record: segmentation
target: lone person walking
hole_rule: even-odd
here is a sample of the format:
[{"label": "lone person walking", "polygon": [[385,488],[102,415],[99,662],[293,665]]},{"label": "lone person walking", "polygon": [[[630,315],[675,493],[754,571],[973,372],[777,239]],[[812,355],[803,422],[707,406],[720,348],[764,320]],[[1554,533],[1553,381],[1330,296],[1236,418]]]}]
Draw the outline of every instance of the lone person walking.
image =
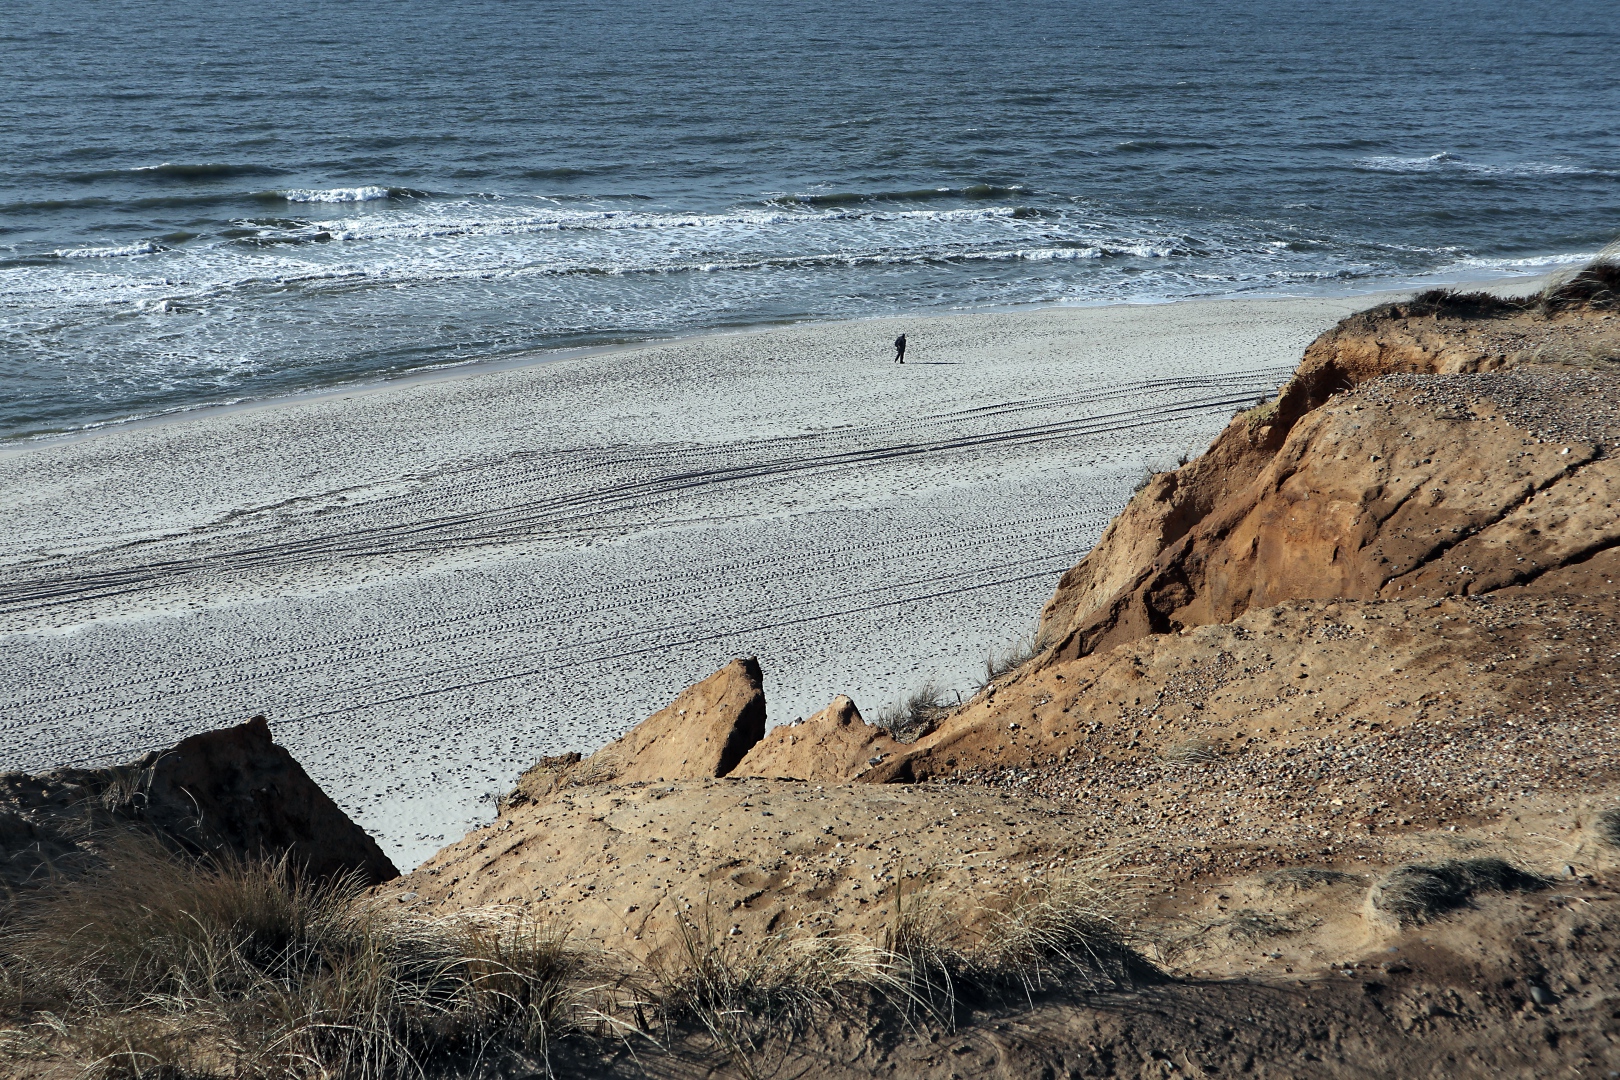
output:
[{"label": "lone person walking", "polygon": [[907,344],[906,336],[903,332],[895,340],[894,345],[896,352],[896,361],[901,364],[904,364],[904,356]]}]

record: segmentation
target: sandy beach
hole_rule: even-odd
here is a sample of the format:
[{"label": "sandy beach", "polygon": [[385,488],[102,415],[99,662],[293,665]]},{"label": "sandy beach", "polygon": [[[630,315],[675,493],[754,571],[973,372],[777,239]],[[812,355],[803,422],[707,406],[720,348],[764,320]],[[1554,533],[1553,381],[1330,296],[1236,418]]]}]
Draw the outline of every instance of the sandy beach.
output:
[{"label": "sandy beach", "polygon": [[[734,655],[760,656],[772,723],[791,721],[848,692],[869,716],[928,678],[964,691],[977,681],[986,653],[1024,634],[1059,575],[1087,550],[1146,470],[1198,453],[1236,411],[1275,389],[1316,334],[1377,297],[1033,310],[809,325],[725,335],[276,402],[0,450],[0,770],[115,761],[260,712],[317,781],[406,868],[493,813],[492,802],[537,755],[596,748]],[[902,330],[912,341],[905,366],[892,364],[889,343]]]}]

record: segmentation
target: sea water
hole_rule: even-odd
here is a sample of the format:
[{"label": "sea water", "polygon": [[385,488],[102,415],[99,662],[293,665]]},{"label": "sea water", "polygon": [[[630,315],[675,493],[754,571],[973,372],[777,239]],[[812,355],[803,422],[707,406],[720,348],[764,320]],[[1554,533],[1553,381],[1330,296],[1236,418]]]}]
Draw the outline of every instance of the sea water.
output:
[{"label": "sea water", "polygon": [[415,0],[198,4],[179,0],[10,0],[0,31],[0,437],[12,438],[534,352],[761,324],[1016,305],[1336,292],[1537,272],[1587,258],[1620,231],[1620,21],[1611,2],[1152,2],[808,2]]}]

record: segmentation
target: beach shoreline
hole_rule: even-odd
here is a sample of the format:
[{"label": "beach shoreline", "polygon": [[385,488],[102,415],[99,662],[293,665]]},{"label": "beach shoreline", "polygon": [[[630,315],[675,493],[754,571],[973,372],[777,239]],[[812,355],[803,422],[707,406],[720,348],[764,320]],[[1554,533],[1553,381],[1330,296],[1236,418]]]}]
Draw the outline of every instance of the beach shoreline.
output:
[{"label": "beach shoreline", "polygon": [[[0,459],[42,447],[96,438],[107,433],[187,422],[191,419],[246,410],[287,407],[310,402],[378,393],[414,385],[458,380],[540,365],[620,354],[714,338],[777,332],[797,327],[846,325],[973,316],[1110,308],[1151,308],[1184,304],[1281,303],[1317,300],[1365,300],[1366,306],[1427,288],[1479,288],[1504,295],[1537,291],[1552,274],[1521,275],[1500,273],[1485,275],[1438,274],[1412,279],[1368,281],[1365,288],[1326,290],[1319,294],[1296,292],[1214,294],[1209,296],[992,305],[955,309],[924,309],[904,315],[875,315],[861,318],[811,319],[764,323],[732,328],[713,327],[602,345],[526,350],[505,357],[464,361],[265,396],[178,406],[161,412],[95,422],[68,430],[0,437]],[[1548,258],[1546,266],[1567,261],[1571,259]]]}]

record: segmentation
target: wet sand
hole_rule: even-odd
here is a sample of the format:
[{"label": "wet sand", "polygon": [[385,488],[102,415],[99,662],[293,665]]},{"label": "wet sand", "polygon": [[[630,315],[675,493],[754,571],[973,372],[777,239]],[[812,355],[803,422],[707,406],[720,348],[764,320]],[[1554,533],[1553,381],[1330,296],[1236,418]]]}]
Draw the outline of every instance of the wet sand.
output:
[{"label": "wet sand", "polygon": [[[805,715],[846,691],[870,717],[927,678],[966,691],[989,652],[1025,633],[1060,573],[1086,552],[1144,471],[1201,450],[1234,413],[1277,387],[1315,335],[1378,297],[1020,311],[812,325],[725,335],[213,412],[0,453],[0,770],[117,760],[259,712],[322,786],[407,867],[493,812],[491,802],[536,755],[597,747],[736,654],[761,657],[773,723]],[[905,366],[892,364],[890,342],[903,329],[911,342]]]}]

